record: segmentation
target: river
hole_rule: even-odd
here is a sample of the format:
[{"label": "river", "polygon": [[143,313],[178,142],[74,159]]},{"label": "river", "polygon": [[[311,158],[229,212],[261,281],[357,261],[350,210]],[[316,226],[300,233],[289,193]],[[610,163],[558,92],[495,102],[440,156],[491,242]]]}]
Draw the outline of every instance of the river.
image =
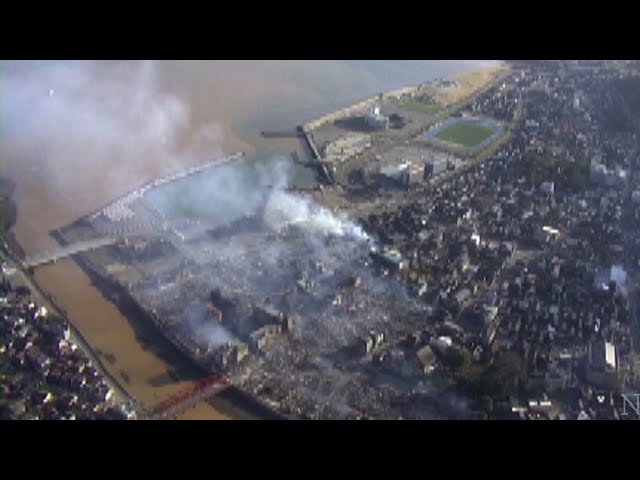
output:
[{"label": "river", "polygon": [[[245,151],[253,162],[268,162],[299,147],[297,140],[262,140],[260,130],[288,129],[350,103],[385,91],[494,65],[489,61],[261,61],[53,62],[0,62],[0,82],[1,174],[17,182],[13,196],[18,208],[13,234],[28,256],[58,247],[48,232],[71,222],[145,182],[231,152]],[[198,374],[157,333],[127,317],[103,296],[71,259],[37,269],[34,279],[66,312],[71,321],[103,359],[106,368],[121,381],[123,387],[136,398],[151,405],[193,383]],[[202,404],[186,413],[183,418],[252,418],[222,401]]]}]

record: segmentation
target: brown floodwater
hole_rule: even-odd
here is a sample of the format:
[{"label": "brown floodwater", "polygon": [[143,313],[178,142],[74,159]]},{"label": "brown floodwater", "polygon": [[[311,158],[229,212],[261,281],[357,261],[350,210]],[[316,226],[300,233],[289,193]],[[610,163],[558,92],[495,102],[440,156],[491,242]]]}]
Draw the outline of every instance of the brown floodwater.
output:
[{"label": "brown floodwater", "polygon": [[51,294],[60,308],[66,312],[70,321],[78,327],[87,341],[97,353],[106,369],[111,373],[132,396],[148,405],[153,405],[166,396],[174,394],[189,383],[173,381],[170,376],[172,365],[181,364],[181,359],[168,348],[163,351],[157,351],[158,340],[151,329],[146,334],[145,338],[140,338],[131,322],[120,313],[116,306],[105,299],[73,261],[67,259],[52,265],[44,266],[36,270],[35,277],[38,284]]},{"label": "brown floodwater", "polygon": [[[387,80],[375,82],[375,72],[339,62],[232,62],[157,62],[150,70],[133,62],[93,62],[88,69],[70,62],[54,67],[52,62],[41,62],[36,65],[3,64],[2,94],[4,139],[0,145],[2,162],[0,174],[16,181],[14,196],[19,211],[13,234],[27,256],[58,248],[49,232],[70,223],[148,181],[207,160],[212,156],[239,151],[255,153],[257,127],[289,127],[332,109],[348,99],[356,100],[372,93],[361,89],[387,88],[402,86]],[[100,357],[105,367],[133,397],[150,406],[195,383],[200,375],[160,334],[137,320],[128,318],[96,289],[82,270],[70,259],[36,269],[35,278],[43,290],[49,293]],[[205,401],[181,415],[185,419],[214,419],[246,416],[237,411]],[[474,65],[425,67],[423,79],[470,69]],[[32,121],[25,121],[25,110],[34,111]],[[165,101],[155,100],[163,95],[172,95]],[[414,77],[424,72],[411,70]]]},{"label": "brown floodwater", "polygon": [[[130,319],[121,312],[94,287],[86,274],[70,258],[35,270],[35,279],[39,286],[51,296],[95,351],[105,367],[129,394],[147,406],[152,406],[194,384],[201,375],[153,329],[142,324],[146,339],[137,335]],[[27,256],[54,249],[59,245],[50,235],[50,231],[70,223],[80,216],[96,209],[113,199],[113,188],[101,189],[100,172],[86,179],[86,186],[94,185],[93,189],[83,188],[62,193],[53,191],[47,181],[46,172],[32,171],[21,175],[7,172],[17,181],[18,186],[14,195],[18,208],[18,219],[13,229],[14,236]],[[179,417],[186,419],[227,419],[223,407],[217,409],[209,403],[202,402]],[[236,138],[228,131],[223,143],[223,152],[251,151],[251,147]],[[169,173],[155,167],[150,161],[142,176],[150,180]],[[139,185],[139,177],[119,186],[119,194],[123,194]],[[69,200],[77,198],[77,208],[69,208],[76,202]]]},{"label": "brown floodwater", "polygon": [[[95,351],[105,367],[128,393],[146,405],[151,406],[193,384],[201,375],[155,331],[147,326],[134,326],[135,321],[127,318],[91,284],[90,278],[70,259],[36,269],[35,280],[57,303]],[[182,156],[178,165],[155,162],[153,157],[138,157],[133,174],[119,176],[117,183],[104,182],[109,171],[120,168],[125,159],[109,159],[100,165],[87,158],[85,165],[78,165],[78,158],[54,153],[55,164],[38,160],[47,156],[47,145],[43,144],[35,151],[24,152],[34,155],[36,159],[14,157],[14,161],[2,161],[2,173],[16,181],[14,199],[18,207],[18,217],[12,232],[27,256],[58,248],[58,243],[49,235],[52,230],[61,227],[98,208],[147,181],[190,166],[207,158]],[[210,151],[219,154],[241,151],[251,153],[254,148],[231,133],[229,123],[214,111],[208,117],[196,110],[196,116],[192,118],[192,128],[214,120],[221,133],[215,138]],[[206,402],[202,403],[184,413],[183,418],[200,418],[215,419],[228,418],[225,414]],[[50,181],[56,172],[68,176],[64,184]],[[139,331],[145,332],[142,339]]]}]

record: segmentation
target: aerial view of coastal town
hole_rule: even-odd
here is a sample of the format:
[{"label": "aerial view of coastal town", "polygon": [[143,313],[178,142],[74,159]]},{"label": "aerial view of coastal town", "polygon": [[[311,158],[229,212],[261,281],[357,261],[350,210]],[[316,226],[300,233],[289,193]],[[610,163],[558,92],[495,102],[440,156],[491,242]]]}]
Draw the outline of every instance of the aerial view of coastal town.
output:
[{"label": "aerial view of coastal town", "polygon": [[223,61],[0,61],[1,352],[0,417],[5,420],[323,420],[639,420],[640,409],[640,61],[575,60],[443,61]]}]

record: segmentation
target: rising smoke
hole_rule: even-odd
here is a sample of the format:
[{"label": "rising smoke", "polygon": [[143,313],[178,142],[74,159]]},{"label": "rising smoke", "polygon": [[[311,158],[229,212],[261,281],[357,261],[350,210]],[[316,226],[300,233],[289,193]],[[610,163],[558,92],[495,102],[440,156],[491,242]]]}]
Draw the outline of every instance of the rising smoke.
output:
[{"label": "rising smoke", "polygon": [[[2,159],[2,174],[20,179],[39,179],[25,195],[39,198],[28,212],[48,217],[52,204],[71,213],[64,221],[72,220],[150,180],[222,154],[220,146],[223,130],[220,124],[210,121],[207,105],[211,99],[228,104],[218,112],[228,116],[238,111],[256,118],[271,105],[262,98],[271,97],[274,104],[290,100],[292,87],[304,108],[321,105],[326,110],[327,98],[332,98],[333,107],[362,95],[363,83],[372,93],[392,86],[377,81],[375,71],[384,65],[370,62],[362,66],[356,62],[306,62],[303,69],[291,63],[262,63],[258,66],[269,75],[256,75],[256,66],[247,63],[199,65],[188,72],[190,87],[199,91],[197,100],[166,87],[160,79],[181,67],[174,64],[146,62],[44,62],[39,64],[3,63],[0,72],[0,155]],[[251,211],[267,197],[264,220],[269,228],[281,232],[293,224],[309,232],[308,244],[314,254],[309,257],[327,265],[345,265],[350,251],[370,242],[367,234],[349,219],[317,205],[310,199],[290,192],[285,189],[292,175],[290,161],[255,166],[254,175],[258,182],[249,181],[243,169],[235,165],[218,169],[216,178],[205,183],[200,191],[190,190],[166,196],[166,205],[181,201],[195,216],[206,217],[220,211]],[[217,253],[235,259],[229,267],[244,279],[258,278],[255,291],[268,284],[291,259],[291,253],[286,242],[272,242],[255,251],[233,243],[222,246]],[[368,319],[369,309],[362,309],[347,318],[326,315],[319,327],[311,330],[323,345],[344,345],[362,332],[391,321],[383,308],[376,308],[376,315]],[[182,316],[185,325],[210,348],[235,341],[235,337],[218,324],[211,321],[204,300],[188,305]],[[408,303],[405,292],[396,285],[374,278],[368,269],[351,265],[352,273],[361,277],[379,307],[386,301]],[[335,292],[335,285],[328,283],[314,287],[314,295],[320,299]],[[216,92],[217,78],[228,78],[226,88]],[[416,71],[407,83],[425,80],[426,75]],[[309,263],[300,267],[300,276],[311,276]],[[337,243],[326,243],[326,235],[339,238]],[[287,106],[280,117],[290,120]],[[210,70],[204,81],[200,74],[206,69]],[[228,106],[234,102],[243,102],[242,107]],[[44,231],[62,225],[51,223]]]},{"label": "rising smoke", "polygon": [[0,80],[0,118],[3,132],[0,150],[3,160],[3,174],[20,179],[38,177],[42,195],[74,212],[83,213],[82,209],[114,198],[155,176],[179,170],[185,166],[220,155],[221,128],[214,123],[202,125],[194,129],[191,123],[189,105],[180,97],[160,89],[154,62],[44,62],[26,66],[20,62],[3,64]]},{"label": "rising smoke", "polygon": [[[193,241],[186,240],[180,248],[189,251],[193,260],[207,266],[209,290],[220,289],[225,297],[234,298],[239,290],[248,293],[258,303],[267,303],[286,311],[284,295],[301,280],[317,277],[316,265],[321,264],[328,272],[323,283],[312,286],[313,295],[322,299],[335,295],[341,276],[334,278],[330,272],[336,268],[348,268],[352,275],[357,275],[371,283],[378,283],[364,266],[352,265],[356,259],[368,252],[371,240],[360,226],[343,214],[337,214],[318,204],[309,196],[288,189],[297,168],[290,159],[274,158],[265,163],[242,161],[226,164],[193,178],[164,186],[152,193],[154,204],[171,211],[177,220],[182,216],[181,210],[175,211],[175,206],[185,204],[189,214],[197,216],[205,223],[219,224],[221,215],[228,221],[219,227],[225,234],[201,242],[197,236]],[[211,314],[204,309],[195,309],[189,315],[190,321],[185,324],[205,344],[219,344],[220,325],[213,330],[206,325],[212,321]],[[347,321],[334,325],[330,321],[326,323],[327,332],[323,341],[341,344],[358,333]],[[230,233],[228,226],[247,216],[260,219],[254,225],[256,235],[238,235]],[[296,332],[305,335],[307,322],[315,322],[315,314],[301,316]],[[317,327],[309,324],[310,332]],[[183,234],[188,238],[188,229]]]},{"label": "rising smoke", "polygon": [[[0,115],[2,174],[17,180],[29,178],[28,193],[19,185],[17,202],[22,204],[22,211],[31,214],[54,208],[69,212],[54,219],[50,213],[43,216],[44,232],[96,208],[149,180],[221,154],[221,143],[229,140],[226,130],[230,124],[251,124],[252,132],[269,125],[273,128],[288,128],[292,121],[299,121],[360,97],[433,77],[485,66],[484,62],[444,61],[326,61],[223,61],[211,62],[173,61],[151,62],[78,61],[0,62]],[[27,194],[32,197],[26,205],[22,200]]]},{"label": "rising smoke", "polygon": [[264,213],[264,221],[272,228],[279,230],[290,225],[296,224],[315,232],[327,235],[332,235],[340,237],[349,237],[368,242],[369,237],[360,226],[352,222],[344,215],[337,216],[327,209],[316,204],[309,199],[280,190],[276,190],[271,194]]},{"label": "rising smoke", "polygon": [[204,303],[200,302],[193,302],[185,308],[182,317],[183,323],[181,325],[198,338],[202,340],[204,345],[210,350],[214,350],[218,347],[225,344],[237,342],[237,339],[218,323],[210,321],[210,316]]}]

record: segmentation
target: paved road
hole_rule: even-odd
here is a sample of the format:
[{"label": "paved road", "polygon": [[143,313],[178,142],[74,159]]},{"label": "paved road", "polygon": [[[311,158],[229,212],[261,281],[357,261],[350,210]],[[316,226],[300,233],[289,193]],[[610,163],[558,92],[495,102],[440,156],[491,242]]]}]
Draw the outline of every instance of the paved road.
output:
[{"label": "paved road", "polygon": [[96,249],[104,246],[113,244],[117,242],[119,238],[111,237],[103,238],[76,243],[66,246],[54,252],[47,253],[29,258],[28,258],[23,261],[24,268],[32,268],[49,263],[55,262],[61,259],[80,253]]}]

